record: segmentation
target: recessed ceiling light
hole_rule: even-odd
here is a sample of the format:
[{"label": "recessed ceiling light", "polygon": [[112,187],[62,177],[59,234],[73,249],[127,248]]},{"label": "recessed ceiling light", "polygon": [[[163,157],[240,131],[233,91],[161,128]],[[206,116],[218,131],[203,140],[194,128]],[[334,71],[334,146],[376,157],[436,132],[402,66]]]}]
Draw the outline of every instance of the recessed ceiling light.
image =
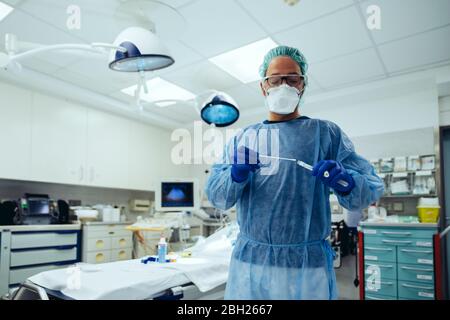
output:
[{"label": "recessed ceiling light", "polygon": [[[142,89],[141,93],[140,98],[145,101],[150,102],[156,102],[161,101],[158,106],[162,107],[167,106],[174,103],[167,104],[171,101],[165,101],[168,100],[181,100],[185,101],[190,100],[195,98],[195,95],[191,92],[185,89],[163,79],[159,77],[156,77],[146,82],[148,90],[148,93],[145,93]],[[133,86],[120,90],[124,93],[131,96],[134,96],[138,85],[133,85]]]},{"label": "recessed ceiling light", "polygon": [[155,104],[159,107],[165,107],[173,105],[177,104],[176,103],[175,101],[163,101],[161,102],[156,102]]},{"label": "recessed ceiling light", "polygon": [[225,53],[209,59],[213,63],[223,70],[244,83],[248,83],[256,81],[260,79],[259,72],[259,67],[263,60],[266,53],[271,49],[279,45],[270,38],[264,39]]},{"label": "recessed ceiling light", "polygon": [[14,8],[5,3],[0,1],[0,21],[1,21],[7,16],[14,10]]}]

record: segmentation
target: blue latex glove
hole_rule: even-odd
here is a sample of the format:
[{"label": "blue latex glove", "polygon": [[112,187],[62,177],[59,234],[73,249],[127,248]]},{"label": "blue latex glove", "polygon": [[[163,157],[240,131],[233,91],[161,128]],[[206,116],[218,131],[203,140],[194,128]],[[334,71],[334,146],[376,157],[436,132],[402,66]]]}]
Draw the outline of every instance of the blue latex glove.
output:
[{"label": "blue latex glove", "polygon": [[233,163],[231,169],[231,176],[233,181],[239,183],[247,180],[250,172],[253,172],[260,168],[259,162],[259,157],[258,153],[246,147],[242,146],[235,150],[233,158]]},{"label": "blue latex glove", "polygon": [[[339,162],[332,160],[320,160],[313,168],[312,175],[318,177],[324,184],[333,189],[342,195],[346,195],[350,193],[355,186],[354,180],[352,177]],[[345,186],[341,185],[338,181],[344,181],[349,185]],[[324,173],[328,171],[328,174]]]}]

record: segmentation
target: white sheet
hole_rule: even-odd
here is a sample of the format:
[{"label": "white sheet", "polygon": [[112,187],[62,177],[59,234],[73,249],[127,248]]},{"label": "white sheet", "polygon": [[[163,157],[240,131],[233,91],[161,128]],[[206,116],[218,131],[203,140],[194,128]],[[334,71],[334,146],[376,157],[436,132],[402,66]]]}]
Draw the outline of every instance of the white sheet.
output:
[{"label": "white sheet", "polygon": [[142,264],[139,259],[95,265],[81,264],[79,269],[70,268],[48,271],[32,276],[28,280],[42,287],[53,290],[60,291],[67,296],[79,300],[110,299],[125,299],[140,300],[149,298],[169,288],[191,282],[195,284],[202,293],[215,288],[226,282],[227,278],[232,249],[232,245],[237,233],[235,228],[231,230],[226,228],[192,248],[192,258],[178,258],[177,262],[164,264],[154,263]]}]

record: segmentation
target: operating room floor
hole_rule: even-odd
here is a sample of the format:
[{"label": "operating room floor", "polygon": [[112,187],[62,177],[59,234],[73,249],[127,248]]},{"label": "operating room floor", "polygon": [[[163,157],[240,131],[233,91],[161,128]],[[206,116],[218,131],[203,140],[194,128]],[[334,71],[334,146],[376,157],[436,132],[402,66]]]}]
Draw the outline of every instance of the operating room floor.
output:
[{"label": "operating room floor", "polygon": [[339,300],[359,300],[359,287],[355,287],[354,285],[356,262],[356,255],[348,255],[342,258],[342,266],[335,269],[338,288],[339,292],[338,297]]}]

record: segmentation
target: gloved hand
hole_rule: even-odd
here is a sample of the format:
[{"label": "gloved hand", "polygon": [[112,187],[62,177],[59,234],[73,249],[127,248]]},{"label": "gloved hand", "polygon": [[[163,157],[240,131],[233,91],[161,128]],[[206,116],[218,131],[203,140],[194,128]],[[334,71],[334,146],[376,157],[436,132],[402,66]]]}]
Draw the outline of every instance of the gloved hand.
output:
[{"label": "gloved hand", "polygon": [[246,147],[242,146],[234,151],[233,163],[231,169],[231,176],[233,181],[239,183],[245,181],[248,177],[250,172],[253,172],[260,168],[260,164],[259,157],[258,153]]},{"label": "gloved hand", "polygon": [[312,175],[317,177],[326,185],[338,192],[345,195],[350,193],[355,186],[354,180],[352,177],[339,162],[332,160],[320,160],[313,168]]}]

